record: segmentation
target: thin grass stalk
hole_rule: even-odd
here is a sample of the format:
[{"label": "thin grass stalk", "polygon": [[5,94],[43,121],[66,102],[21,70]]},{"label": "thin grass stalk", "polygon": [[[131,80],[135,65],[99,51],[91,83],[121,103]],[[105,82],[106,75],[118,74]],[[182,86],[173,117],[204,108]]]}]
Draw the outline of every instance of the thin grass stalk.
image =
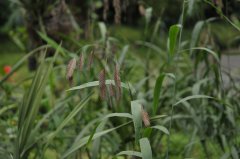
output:
[{"label": "thin grass stalk", "polygon": [[[177,75],[174,83],[173,97],[173,101],[172,101],[170,118],[169,129],[168,129],[170,134],[168,135],[167,144],[166,158],[168,159],[169,157],[169,153],[170,141],[171,133],[172,123],[174,111],[174,107],[173,103],[177,102],[176,101],[176,89],[177,85],[176,80],[177,82]],[[174,70],[178,69],[178,65],[179,53],[180,45],[181,47],[182,33],[184,20],[185,8],[185,0],[183,0],[182,7],[182,11],[180,23],[181,25],[179,39],[178,43],[177,52],[176,59],[177,57],[176,69]]]}]

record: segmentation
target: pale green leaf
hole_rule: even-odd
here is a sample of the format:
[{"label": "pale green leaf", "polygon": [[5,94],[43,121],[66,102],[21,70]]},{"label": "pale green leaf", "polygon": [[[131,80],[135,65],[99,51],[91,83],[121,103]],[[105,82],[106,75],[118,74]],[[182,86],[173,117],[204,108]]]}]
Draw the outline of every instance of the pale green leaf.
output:
[{"label": "pale green leaf", "polygon": [[[80,90],[86,88],[92,87],[99,86],[99,81],[92,81],[94,82],[90,82],[83,84],[82,85],[73,87],[66,91]],[[122,82],[121,83],[121,87],[128,89],[129,89],[134,93],[135,93],[135,89],[130,85],[132,84],[126,84]],[[105,83],[107,85],[111,85],[109,84],[115,85],[115,84],[114,80],[106,80]]]},{"label": "pale green leaf", "polygon": [[155,126],[150,127],[156,129],[157,129],[168,135],[170,134],[167,128],[163,126],[157,125]]},{"label": "pale green leaf", "polygon": [[[194,27],[191,38],[190,44],[190,48],[196,47],[198,40],[200,36],[200,34],[205,23],[204,21],[198,21]],[[190,52],[191,54],[193,50],[191,50]]]},{"label": "pale green leaf", "polygon": [[117,156],[123,155],[132,156],[141,157],[142,159],[142,153],[141,152],[133,151],[122,151],[118,153]]},{"label": "pale green leaf", "polygon": [[142,159],[152,159],[152,151],[149,140],[147,139],[149,138],[144,138],[140,139],[140,146],[142,155]]},{"label": "pale green leaf", "polygon": [[175,53],[177,38],[181,28],[181,25],[179,24],[175,25],[174,25],[170,27],[169,34],[168,42],[169,56],[171,60],[174,56],[175,54]]},{"label": "pale green leaf", "polygon": [[142,120],[141,115],[142,107],[140,103],[139,105],[139,103],[135,101],[131,101],[131,111],[133,119],[135,134],[135,139],[137,142],[140,137],[141,130],[142,126]]},{"label": "pale green leaf", "polygon": [[193,96],[189,96],[182,99],[174,104],[173,106],[176,106],[181,103],[192,99],[201,99],[208,98],[209,99],[214,98],[209,96],[203,95],[191,95]]}]

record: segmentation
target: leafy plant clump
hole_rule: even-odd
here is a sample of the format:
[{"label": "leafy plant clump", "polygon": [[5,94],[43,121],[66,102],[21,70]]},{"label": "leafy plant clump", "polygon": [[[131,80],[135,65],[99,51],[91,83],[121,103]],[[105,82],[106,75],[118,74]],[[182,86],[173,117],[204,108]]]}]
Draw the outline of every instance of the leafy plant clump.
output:
[{"label": "leafy plant clump", "polygon": [[[192,18],[195,7],[210,8],[222,19],[222,23],[229,24],[236,34],[235,40],[239,34],[239,24],[224,14],[222,1],[182,1],[181,14],[177,23],[166,28],[168,21],[163,18],[167,5],[163,6],[161,14],[157,13],[155,6],[149,6],[152,2],[143,1],[137,4],[139,11],[139,23],[144,25],[135,30],[119,25],[123,22],[124,8],[132,5],[118,0],[108,1],[108,0],[87,3],[103,9],[103,20],[107,20],[111,12],[109,6],[113,7],[115,25],[102,22],[100,18],[95,16],[96,12],[92,6],[88,11],[87,28],[89,37],[84,40],[81,39],[80,26],[75,29],[75,34],[67,33],[49,33],[49,23],[41,20],[40,12],[31,12],[38,23],[30,23],[38,26],[33,35],[42,42],[19,60],[0,80],[1,91],[0,96],[0,159],[39,159],[66,158],[84,159],[111,158],[115,159],[128,158],[141,158],[145,159],[164,158],[227,158],[238,159],[240,155],[239,98],[240,100],[239,85],[231,72],[227,72],[221,65],[221,59],[223,54],[216,41],[214,26],[219,23],[212,17],[199,20],[190,29],[186,27],[188,22]],[[42,6],[45,14],[56,4],[57,11],[63,9],[65,15],[71,18],[71,25],[78,24],[70,9],[64,1],[55,2],[53,6],[41,1],[35,3]],[[36,71],[28,72],[19,79],[11,80],[25,66],[25,62],[32,57],[37,58]],[[25,8],[34,2],[22,0],[20,4]],[[122,36],[118,31],[127,32]],[[59,10],[59,5],[64,7]],[[137,37],[129,40],[128,38]]]}]

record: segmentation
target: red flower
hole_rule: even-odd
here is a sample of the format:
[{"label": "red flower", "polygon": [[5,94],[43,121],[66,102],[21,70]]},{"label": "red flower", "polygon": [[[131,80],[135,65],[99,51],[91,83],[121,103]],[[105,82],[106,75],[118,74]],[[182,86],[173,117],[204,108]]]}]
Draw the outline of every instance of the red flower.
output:
[{"label": "red flower", "polygon": [[7,65],[5,67],[4,65],[4,70],[5,74],[9,74],[11,72],[12,68],[11,66]]}]

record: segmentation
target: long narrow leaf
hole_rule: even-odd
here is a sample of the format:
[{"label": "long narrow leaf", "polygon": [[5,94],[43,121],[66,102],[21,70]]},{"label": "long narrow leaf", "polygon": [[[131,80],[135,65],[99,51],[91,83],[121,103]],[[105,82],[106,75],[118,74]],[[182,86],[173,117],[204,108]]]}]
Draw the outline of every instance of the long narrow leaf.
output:
[{"label": "long narrow leaf", "polygon": [[143,138],[141,139],[140,140],[140,146],[142,155],[142,159],[152,159],[152,151],[149,140],[147,138]]},{"label": "long narrow leaf", "polygon": [[157,125],[155,126],[150,127],[156,129],[157,129],[168,135],[170,134],[167,128],[163,126]]},{"label": "long narrow leaf", "polygon": [[159,99],[162,88],[162,86],[165,76],[168,76],[172,78],[173,79],[175,79],[175,76],[174,75],[169,73],[167,74],[163,73],[165,74],[160,74],[156,81],[154,89],[153,105],[153,115],[157,115],[156,114],[158,107],[159,103]]},{"label": "long narrow leaf", "polygon": [[208,98],[209,99],[214,98],[209,96],[203,95],[191,95],[193,96],[189,96],[182,99],[174,104],[173,106],[176,106],[181,103],[192,99],[197,99]]},{"label": "long narrow leaf", "polygon": [[142,125],[142,120],[141,116],[142,106],[136,101],[131,101],[131,110],[133,119],[135,134],[135,139],[137,142],[140,138]]},{"label": "long narrow leaf", "polygon": [[[71,88],[68,90],[66,91],[80,90],[86,88],[99,86],[99,81],[92,81],[94,82],[90,82],[83,84],[82,85]],[[135,89],[129,84],[124,84],[126,83],[121,82],[121,87],[128,89],[129,89],[134,93],[135,93]],[[115,85],[115,84],[114,80],[106,80],[105,83],[107,85]]]},{"label": "long narrow leaf", "polygon": [[175,25],[174,25],[170,27],[169,34],[168,44],[169,54],[169,58],[172,59],[174,57],[175,53],[174,54],[176,47],[176,45],[178,34],[180,31],[181,25],[179,24]]},{"label": "long narrow leaf", "polygon": [[122,151],[118,153],[117,156],[125,155],[130,156],[134,156],[142,158],[142,153],[141,152],[133,151]]}]

